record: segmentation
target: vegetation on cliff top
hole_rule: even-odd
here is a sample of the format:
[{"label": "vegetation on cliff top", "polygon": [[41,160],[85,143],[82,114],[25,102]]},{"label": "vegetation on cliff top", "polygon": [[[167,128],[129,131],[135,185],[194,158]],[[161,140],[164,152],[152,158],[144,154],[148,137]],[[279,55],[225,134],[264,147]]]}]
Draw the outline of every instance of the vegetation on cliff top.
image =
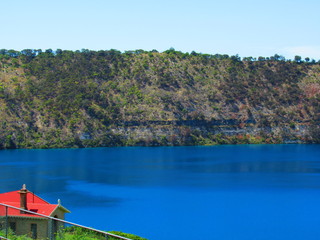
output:
[{"label": "vegetation on cliff top", "polygon": [[[220,135],[206,136],[189,128],[188,124],[196,124],[235,125],[241,128],[245,126],[268,127],[285,125],[294,128],[298,125],[308,125],[310,133],[305,141],[315,142],[319,140],[320,100],[320,63],[308,58],[303,60],[297,55],[294,60],[285,60],[282,56],[276,55],[268,58],[260,57],[256,59],[249,57],[242,59],[238,56],[200,54],[196,53],[183,53],[171,49],[164,52],[136,50],[122,53],[116,50],[102,51],[84,50],[80,51],[24,50],[20,52],[1,49],[0,54],[0,148],[30,148],[106,146],[148,144],[153,145],[224,143],[243,141],[245,143],[270,141],[271,142],[282,141],[262,134],[231,137]],[[138,139],[130,138],[116,130],[120,126],[158,129],[163,128],[171,129],[172,134],[159,136],[155,139]]]}]

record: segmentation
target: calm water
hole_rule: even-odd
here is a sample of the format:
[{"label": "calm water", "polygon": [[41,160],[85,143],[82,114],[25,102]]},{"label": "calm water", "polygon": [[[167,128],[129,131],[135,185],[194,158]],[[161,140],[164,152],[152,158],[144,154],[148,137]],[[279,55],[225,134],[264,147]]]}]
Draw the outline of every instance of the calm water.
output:
[{"label": "calm water", "polygon": [[240,146],[188,147],[170,147],[148,148],[133,147],[115,148],[47,150],[16,150],[0,151],[0,192],[18,190],[24,182],[29,189],[54,204],[60,198],[63,205],[73,212],[67,215],[67,220],[105,230],[117,230],[133,233],[154,240],[189,239],[213,240],[261,240],[306,239],[311,240],[320,238],[320,145],[246,145]]}]

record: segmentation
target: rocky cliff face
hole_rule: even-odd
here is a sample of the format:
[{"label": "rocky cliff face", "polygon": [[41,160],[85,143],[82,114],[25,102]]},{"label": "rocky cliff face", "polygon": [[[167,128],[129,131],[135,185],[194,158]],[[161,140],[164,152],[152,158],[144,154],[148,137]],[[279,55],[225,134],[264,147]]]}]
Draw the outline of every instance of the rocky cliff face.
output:
[{"label": "rocky cliff face", "polygon": [[191,145],[198,144],[203,145],[226,144],[248,144],[271,143],[301,143],[312,142],[315,135],[312,135],[310,126],[298,124],[297,125],[265,126],[260,126],[260,127],[250,124],[244,126],[234,125],[212,125],[208,124],[182,125],[173,125],[124,126],[113,127],[110,131],[112,135],[121,136],[123,142],[131,143],[129,145],[155,146],[166,145]]},{"label": "rocky cliff face", "polygon": [[94,147],[101,146],[144,145],[149,146],[172,145],[264,143],[319,142],[320,136],[319,124],[320,118],[320,64],[315,62],[299,62],[287,61],[280,57],[262,58],[258,61],[248,58],[242,60],[237,56],[196,54],[188,54],[170,50],[163,53],[139,51],[121,53],[115,50],[94,52],[86,50],[74,52],[68,51],[44,52],[32,50],[19,52],[0,50],[0,148]]}]

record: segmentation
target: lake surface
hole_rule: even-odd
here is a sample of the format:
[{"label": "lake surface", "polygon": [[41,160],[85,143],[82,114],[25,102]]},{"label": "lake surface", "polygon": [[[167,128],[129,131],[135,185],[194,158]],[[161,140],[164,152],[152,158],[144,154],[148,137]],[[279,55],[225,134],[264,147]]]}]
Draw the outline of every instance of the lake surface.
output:
[{"label": "lake surface", "polygon": [[59,198],[64,206],[73,212],[66,216],[66,220],[104,230],[116,230],[132,233],[153,240],[189,239],[214,240],[277,240],[320,239],[320,145],[240,145],[234,146],[187,147],[133,147],[82,149],[25,150],[10,150],[0,151],[0,192],[19,190],[24,182],[27,188],[52,203],[56,203]]}]

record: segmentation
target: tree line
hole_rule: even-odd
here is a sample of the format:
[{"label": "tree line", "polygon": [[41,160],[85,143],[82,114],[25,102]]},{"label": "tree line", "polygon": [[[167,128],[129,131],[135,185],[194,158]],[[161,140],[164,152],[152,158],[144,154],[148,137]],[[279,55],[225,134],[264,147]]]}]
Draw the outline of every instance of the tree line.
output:
[{"label": "tree line", "polygon": [[[80,53],[88,55],[88,56],[97,54],[100,55],[133,55],[151,53],[158,53],[157,50],[146,51],[141,49],[135,50],[131,50],[122,52],[116,49],[93,51],[95,50],[83,49],[74,51],[58,49],[55,50],[49,49],[44,50],[40,49],[25,49],[18,51],[11,49],[10,50],[4,49],[0,49],[0,57],[6,56],[12,58],[16,58],[22,56],[29,60],[38,56],[58,56],[62,54],[68,54],[73,53],[78,54]],[[268,57],[258,56],[260,57],[254,57],[250,56],[241,58],[238,54],[234,55],[222,54],[210,54],[198,53],[194,51],[190,53],[184,53],[180,51],[176,51],[173,47],[169,49],[162,52],[174,56],[178,56],[186,58],[192,56],[199,56],[206,59],[215,59],[219,60],[226,59],[230,59],[234,61],[244,61],[248,62],[259,61],[273,61],[292,62],[301,63],[316,64],[320,64],[320,58],[318,61],[314,59],[307,57],[303,58],[297,54],[293,59],[287,59],[283,56],[278,54]]]}]

